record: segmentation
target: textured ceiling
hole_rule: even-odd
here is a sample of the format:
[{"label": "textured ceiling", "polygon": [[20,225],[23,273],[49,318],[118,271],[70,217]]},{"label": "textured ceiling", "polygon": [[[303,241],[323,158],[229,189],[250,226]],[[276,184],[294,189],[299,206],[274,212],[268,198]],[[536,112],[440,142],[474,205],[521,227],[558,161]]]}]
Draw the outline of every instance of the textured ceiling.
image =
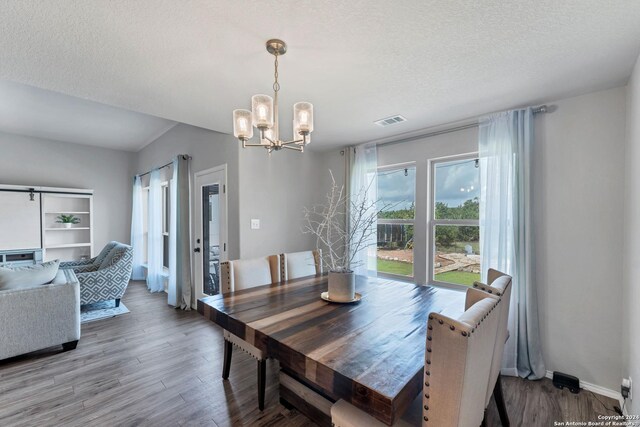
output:
[{"label": "textured ceiling", "polygon": [[176,122],[83,99],[13,82],[0,80],[0,131],[42,138],[130,151],[136,151],[154,140],[174,126]]},{"label": "textured ceiling", "polygon": [[[626,83],[640,46],[640,1],[632,0],[446,1],[303,1],[299,0],[257,1],[94,0],[74,1],[3,0],[0,4],[0,79],[16,81],[148,114],[224,132],[231,132],[231,110],[249,107],[251,94],[271,92],[273,58],[264,51],[264,41],[275,36],[286,40],[290,49],[281,61],[281,123],[287,137],[293,103],[299,100],[314,102],[316,118],[312,147],[318,149],[388,137],[501,109],[549,100]],[[373,125],[373,120],[400,113],[409,121],[385,128]]]}]

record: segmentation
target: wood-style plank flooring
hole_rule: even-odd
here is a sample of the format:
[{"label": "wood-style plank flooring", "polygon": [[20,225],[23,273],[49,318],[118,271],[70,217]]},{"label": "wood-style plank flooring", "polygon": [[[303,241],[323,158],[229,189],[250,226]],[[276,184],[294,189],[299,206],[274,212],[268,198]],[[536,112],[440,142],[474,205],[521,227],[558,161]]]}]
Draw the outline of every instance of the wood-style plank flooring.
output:
[{"label": "wood-style plank flooring", "polygon": [[[254,359],[239,351],[234,352],[229,381],[222,381],[222,333],[219,327],[204,319],[195,311],[186,312],[167,307],[165,294],[149,294],[142,282],[131,282],[123,301],[132,313],[83,325],[78,349],[64,353],[57,347],[0,362],[0,426],[177,426],[181,425],[226,426],[314,426],[312,422],[295,410],[289,411],[279,404],[277,381],[278,364],[269,360],[265,412],[257,410],[256,367]],[[535,382],[506,377],[503,384],[512,426],[550,426],[555,421],[582,421],[595,420],[598,414],[610,414],[592,394],[583,391],[578,395],[555,389],[547,379]],[[497,411],[493,403],[489,407],[488,426],[500,426]],[[610,408],[617,402],[599,395],[600,400]]]}]

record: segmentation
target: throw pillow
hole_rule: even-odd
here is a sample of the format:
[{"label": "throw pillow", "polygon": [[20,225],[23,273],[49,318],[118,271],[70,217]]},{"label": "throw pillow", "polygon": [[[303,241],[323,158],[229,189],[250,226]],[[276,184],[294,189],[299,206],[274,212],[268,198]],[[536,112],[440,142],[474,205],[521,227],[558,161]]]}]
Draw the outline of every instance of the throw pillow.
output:
[{"label": "throw pillow", "polygon": [[0,267],[0,290],[28,288],[50,283],[55,277],[58,271],[60,260],[55,260],[39,264],[16,267]]}]

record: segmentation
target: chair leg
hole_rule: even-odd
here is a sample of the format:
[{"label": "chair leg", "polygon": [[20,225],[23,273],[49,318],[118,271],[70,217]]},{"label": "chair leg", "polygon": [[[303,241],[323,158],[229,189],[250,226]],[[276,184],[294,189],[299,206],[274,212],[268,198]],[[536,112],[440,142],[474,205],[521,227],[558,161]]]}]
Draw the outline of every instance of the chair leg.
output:
[{"label": "chair leg", "polygon": [[229,376],[231,360],[233,348],[232,342],[225,340],[224,343],[224,353],[223,368],[222,379],[227,380]]},{"label": "chair leg", "polygon": [[260,411],[264,410],[265,393],[266,383],[266,359],[258,360],[257,364],[258,368],[258,397],[259,409]]},{"label": "chair leg", "polygon": [[501,383],[501,376],[498,376],[493,392],[494,397],[497,407],[502,426],[505,427],[509,427],[510,425],[508,414],[505,403]]},{"label": "chair leg", "polygon": [[120,298],[116,298],[118,299],[115,299],[115,306],[116,308],[119,307],[120,303]]},{"label": "chair leg", "polygon": [[78,342],[78,340],[74,340],[76,341],[73,341],[65,343],[62,344],[64,352],[76,349]]}]

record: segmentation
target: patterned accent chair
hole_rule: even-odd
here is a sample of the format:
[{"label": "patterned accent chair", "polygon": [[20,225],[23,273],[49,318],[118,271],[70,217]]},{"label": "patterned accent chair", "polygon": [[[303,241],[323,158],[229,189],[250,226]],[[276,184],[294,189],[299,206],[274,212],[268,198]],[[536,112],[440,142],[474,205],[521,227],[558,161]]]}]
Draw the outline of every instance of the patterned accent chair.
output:
[{"label": "patterned accent chair", "polygon": [[[485,394],[489,378],[498,327],[500,298],[475,289],[468,289],[466,304],[469,308],[456,320],[438,313],[430,313],[427,328],[424,376],[424,386],[422,391],[395,426],[477,427],[482,423],[484,412]],[[383,423],[349,403],[341,399],[331,407],[332,424],[336,427],[384,427]]]},{"label": "patterned accent chair", "polygon": [[487,278],[488,285],[480,282],[474,282],[473,287],[480,290],[499,297],[503,300],[501,304],[499,322],[499,328],[493,355],[493,359],[490,374],[490,381],[487,389],[485,407],[487,408],[493,395],[495,399],[502,426],[509,427],[510,423],[502,389],[500,372],[505,345],[509,337],[508,324],[510,305],[512,277],[501,272],[490,268],[488,271]]},{"label": "patterned accent chair", "polygon": [[[269,284],[279,282],[279,275],[278,271],[279,259],[278,255],[250,259],[222,262],[220,266],[221,288],[223,293],[227,293]],[[259,410],[263,411],[264,407],[266,381],[266,360],[268,356],[265,352],[225,329],[223,335],[225,343],[224,347],[223,372],[222,376],[225,381],[229,377],[232,352],[234,346],[247,353],[257,360],[258,376],[258,396]]]},{"label": "patterned accent chair", "polygon": [[133,252],[132,247],[118,242],[110,242],[101,252],[98,256],[86,261],[61,262],[60,268],[66,268],[73,269],[80,284],[80,304],[84,305],[102,301],[115,300],[115,306],[118,307],[131,277]]},{"label": "patterned accent chair", "polygon": [[102,262],[106,257],[109,253],[119,242],[115,241],[111,241],[103,248],[99,255],[90,259],[74,261],[63,262],[60,264],[60,268],[69,269],[73,269],[75,273],[82,272],[87,272],[96,271],[99,267]]},{"label": "patterned accent chair", "polygon": [[316,250],[281,254],[280,257],[280,280],[283,281],[309,276],[322,274],[323,270],[322,262],[321,249]]}]

